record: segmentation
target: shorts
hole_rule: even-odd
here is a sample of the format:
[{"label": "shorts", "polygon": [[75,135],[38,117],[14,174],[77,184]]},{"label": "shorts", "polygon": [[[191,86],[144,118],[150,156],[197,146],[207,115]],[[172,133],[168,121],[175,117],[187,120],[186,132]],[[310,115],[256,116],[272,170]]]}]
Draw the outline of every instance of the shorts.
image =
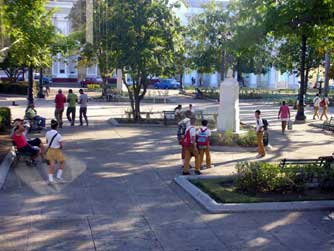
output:
[{"label": "shorts", "polygon": [[61,149],[51,148],[49,148],[46,155],[47,160],[50,161],[64,162],[65,159],[63,153]]},{"label": "shorts", "polygon": [[290,119],[288,118],[281,118],[281,119],[282,122],[286,122]]},{"label": "shorts", "polygon": [[29,155],[30,157],[38,155],[38,154],[40,151],[40,150],[37,146],[27,145],[26,146],[18,149],[19,154],[20,153]]},{"label": "shorts", "polygon": [[39,138],[35,138],[35,139],[28,141],[28,145],[29,143],[32,147],[33,146],[39,147],[42,142],[41,141]]}]

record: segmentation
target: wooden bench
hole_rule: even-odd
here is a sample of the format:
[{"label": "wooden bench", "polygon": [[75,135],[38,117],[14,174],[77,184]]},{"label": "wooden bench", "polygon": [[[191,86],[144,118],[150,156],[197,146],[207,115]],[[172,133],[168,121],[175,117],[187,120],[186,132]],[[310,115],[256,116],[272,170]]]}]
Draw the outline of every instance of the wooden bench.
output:
[{"label": "wooden bench", "polygon": [[325,130],[333,132],[334,130],[334,117],[331,117],[329,121],[324,121],[323,126],[323,130]]},{"label": "wooden bench", "polygon": [[[151,119],[151,115],[156,114],[161,112],[140,112],[140,115],[145,115],[143,116],[147,119]],[[130,111],[125,111],[125,113],[128,119],[131,120],[129,119],[133,118],[133,113]]]},{"label": "wooden bench", "polygon": [[27,166],[32,166],[31,157],[28,153],[23,153],[19,151],[18,150],[14,141],[12,141],[13,146],[15,151],[16,159],[16,161],[23,161],[25,162]]}]

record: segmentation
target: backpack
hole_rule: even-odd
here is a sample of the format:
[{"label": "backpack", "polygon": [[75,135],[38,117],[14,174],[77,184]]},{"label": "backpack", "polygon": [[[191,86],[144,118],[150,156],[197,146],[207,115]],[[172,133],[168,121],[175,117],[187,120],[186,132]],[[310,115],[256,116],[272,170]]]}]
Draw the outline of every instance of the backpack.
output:
[{"label": "backpack", "polygon": [[201,148],[206,148],[209,144],[209,138],[206,133],[207,129],[200,129],[200,131],[198,135],[197,136],[197,143],[200,149]]},{"label": "backpack", "polygon": [[177,137],[178,142],[181,142],[186,131],[186,124],[184,123],[182,123],[178,126]]},{"label": "backpack", "polygon": [[264,130],[268,130],[269,123],[268,122],[266,119],[262,119],[263,125]]},{"label": "backpack", "polygon": [[323,99],[320,103],[320,107],[324,107],[325,105],[325,100]]},{"label": "backpack", "polygon": [[184,147],[190,147],[192,145],[190,131],[193,127],[191,127],[187,130],[186,130],[185,134],[181,141],[181,145]]}]

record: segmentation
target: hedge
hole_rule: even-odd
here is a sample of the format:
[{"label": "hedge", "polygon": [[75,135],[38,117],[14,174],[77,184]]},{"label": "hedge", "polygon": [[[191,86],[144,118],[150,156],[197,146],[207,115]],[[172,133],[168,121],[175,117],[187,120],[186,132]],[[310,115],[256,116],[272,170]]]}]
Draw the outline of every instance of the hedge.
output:
[{"label": "hedge", "polygon": [[0,131],[5,131],[5,130],[10,128],[11,122],[11,110],[7,107],[0,107]]},{"label": "hedge", "polygon": [[0,93],[6,94],[10,94],[27,95],[28,93],[28,83],[24,82],[20,82],[22,83],[0,83]]}]

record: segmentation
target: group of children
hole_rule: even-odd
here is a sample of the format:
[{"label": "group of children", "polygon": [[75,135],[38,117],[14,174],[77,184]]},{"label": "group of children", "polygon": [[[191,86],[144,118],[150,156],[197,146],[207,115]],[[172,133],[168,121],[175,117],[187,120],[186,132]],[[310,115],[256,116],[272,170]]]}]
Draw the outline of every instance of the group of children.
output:
[{"label": "group of children", "polygon": [[[64,168],[64,163],[65,159],[62,151],[63,147],[63,142],[62,137],[57,130],[59,125],[56,120],[51,120],[51,130],[48,131],[45,136],[46,138],[47,148],[45,149],[44,145],[41,139],[37,138],[30,140],[27,139],[27,132],[24,123],[23,119],[15,119],[14,123],[14,127],[12,131],[11,136],[13,143],[16,147],[19,153],[30,157],[31,160],[30,165],[36,165],[36,160],[39,156],[48,163],[48,184],[52,184],[56,182],[61,183],[65,182],[62,176]],[[55,167],[56,163],[59,163],[59,167],[57,171],[56,177],[56,181],[54,179],[54,175]]]},{"label": "group of children", "polygon": [[201,173],[201,167],[205,154],[206,160],[206,168],[211,168],[210,143],[211,130],[208,127],[208,121],[203,119],[201,123],[202,125],[200,129],[196,130],[196,118],[193,116],[185,118],[178,123],[179,126],[178,135],[179,144],[182,146],[182,152],[181,154],[183,166],[183,175],[190,175],[190,163],[191,157],[195,157],[195,174],[200,175]]}]

